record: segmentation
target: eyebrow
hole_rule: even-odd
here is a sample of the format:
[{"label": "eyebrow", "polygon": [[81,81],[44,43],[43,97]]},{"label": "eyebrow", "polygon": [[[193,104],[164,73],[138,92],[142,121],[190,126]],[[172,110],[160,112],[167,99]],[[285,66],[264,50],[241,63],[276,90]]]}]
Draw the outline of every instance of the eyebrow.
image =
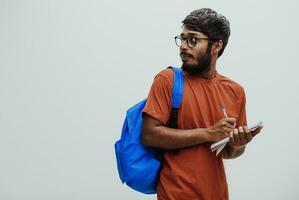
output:
[{"label": "eyebrow", "polygon": [[181,33],[180,36],[186,36],[184,35],[188,36],[191,36],[204,37],[200,35],[195,33],[189,32],[185,34],[183,33]]}]

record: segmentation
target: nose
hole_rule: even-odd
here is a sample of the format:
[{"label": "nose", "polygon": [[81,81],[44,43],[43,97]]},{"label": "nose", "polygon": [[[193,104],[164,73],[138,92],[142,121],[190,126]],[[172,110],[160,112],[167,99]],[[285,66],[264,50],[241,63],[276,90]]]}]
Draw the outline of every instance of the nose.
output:
[{"label": "nose", "polygon": [[182,40],[181,42],[180,49],[181,51],[185,51],[189,48],[187,44],[187,41],[186,40]]}]

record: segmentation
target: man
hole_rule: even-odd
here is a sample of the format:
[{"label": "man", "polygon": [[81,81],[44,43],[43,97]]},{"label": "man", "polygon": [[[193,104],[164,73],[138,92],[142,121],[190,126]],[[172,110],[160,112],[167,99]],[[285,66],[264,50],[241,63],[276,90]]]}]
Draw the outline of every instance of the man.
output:
[{"label": "man", "polygon": [[[183,23],[181,35],[175,37],[176,43],[179,46],[185,80],[185,85],[182,103],[178,113],[178,130],[167,127],[171,109],[171,105],[173,73],[170,69],[163,70],[156,76],[151,88],[143,114],[142,142],[145,146],[161,148],[165,150],[160,176],[157,187],[157,196],[159,200],[209,200],[228,199],[228,188],[222,159],[236,158],[244,152],[246,146],[256,134],[260,133],[261,127],[252,133],[247,127],[245,105],[246,100],[244,90],[239,84],[218,73],[216,69],[217,60],[222,54],[227,44],[230,33],[229,22],[225,17],[208,8],[192,11],[182,22]],[[217,141],[230,136],[230,142],[218,157],[210,149],[210,144]],[[228,114],[226,118],[223,109]]]}]

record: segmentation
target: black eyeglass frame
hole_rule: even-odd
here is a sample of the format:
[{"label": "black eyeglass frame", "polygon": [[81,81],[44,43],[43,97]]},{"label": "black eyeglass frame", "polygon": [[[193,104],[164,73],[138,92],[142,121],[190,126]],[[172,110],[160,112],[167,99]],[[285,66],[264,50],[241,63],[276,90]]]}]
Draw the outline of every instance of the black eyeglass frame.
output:
[{"label": "black eyeglass frame", "polygon": [[[189,37],[183,38],[182,36],[178,35],[174,37],[176,45],[179,47],[181,46],[184,41],[186,41],[188,47],[190,48],[194,48],[200,40],[212,40],[212,39],[205,37]],[[190,43],[190,39],[195,39],[194,44],[195,45],[191,45]],[[179,45],[178,40],[180,40],[180,44]]]}]

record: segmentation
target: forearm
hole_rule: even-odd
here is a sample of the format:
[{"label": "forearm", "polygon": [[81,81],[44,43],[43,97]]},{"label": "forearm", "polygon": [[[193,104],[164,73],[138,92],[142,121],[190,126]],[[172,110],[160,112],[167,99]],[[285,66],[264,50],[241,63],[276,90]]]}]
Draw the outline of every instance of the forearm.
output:
[{"label": "forearm", "polygon": [[231,118],[224,118],[220,120],[210,127],[206,128],[182,129],[177,129],[166,127],[163,123],[156,119],[148,115],[143,115],[142,138],[142,142],[145,146],[154,147],[171,150],[176,149],[188,147],[208,142],[215,142],[229,136],[229,134],[233,129],[233,124],[235,123],[235,119]]},{"label": "forearm", "polygon": [[175,129],[163,126],[157,126],[149,130],[145,130],[147,129],[143,128],[142,141],[145,146],[155,147],[165,149],[171,150],[176,149],[193,146],[196,145],[207,142],[209,141],[208,134],[208,129],[204,128],[188,129]]},{"label": "forearm", "polygon": [[244,153],[246,145],[240,146],[232,146],[229,142],[226,147],[222,152],[221,154],[222,158],[227,159],[233,159],[238,157]]}]

